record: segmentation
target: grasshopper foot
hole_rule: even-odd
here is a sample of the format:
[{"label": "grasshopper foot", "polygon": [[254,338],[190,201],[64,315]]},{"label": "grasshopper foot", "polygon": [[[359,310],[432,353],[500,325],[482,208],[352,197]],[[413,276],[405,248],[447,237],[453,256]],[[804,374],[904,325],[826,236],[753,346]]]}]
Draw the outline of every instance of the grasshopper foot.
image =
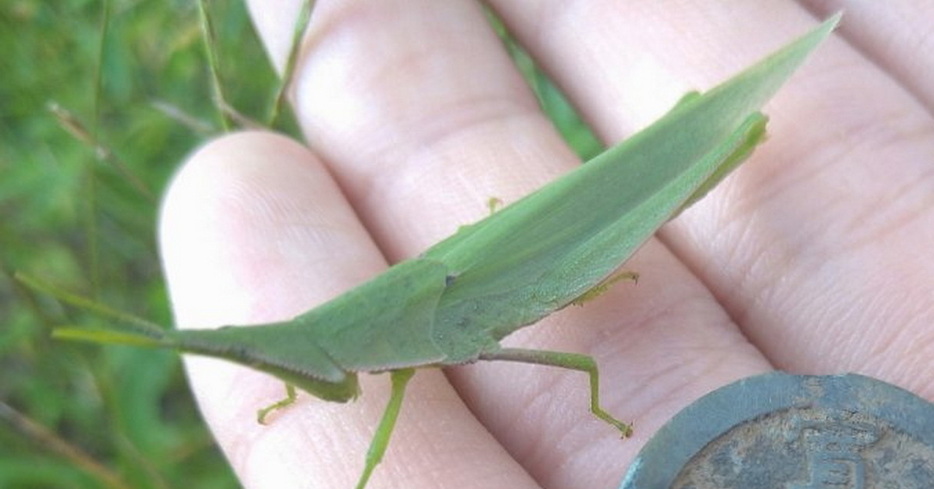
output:
[{"label": "grasshopper foot", "polygon": [[257,422],[263,425],[267,425],[268,416],[273,412],[283,409],[296,402],[297,398],[296,388],[290,384],[286,384],[286,397],[272,404],[257,411]]}]

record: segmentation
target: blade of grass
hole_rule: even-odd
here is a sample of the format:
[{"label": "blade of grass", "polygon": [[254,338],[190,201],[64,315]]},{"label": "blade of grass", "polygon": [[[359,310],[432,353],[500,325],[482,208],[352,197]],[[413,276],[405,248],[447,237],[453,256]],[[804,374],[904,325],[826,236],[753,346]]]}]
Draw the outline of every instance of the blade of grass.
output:
[{"label": "blade of grass", "polygon": [[140,448],[129,439],[124,436],[119,436],[118,439],[121,450],[125,455],[132,459],[135,465],[146,474],[146,479],[149,484],[156,489],[171,489],[171,487],[165,479],[163,475],[154,464],[152,459],[139,449]]},{"label": "blade of grass", "polygon": [[263,124],[254,120],[242,113],[238,111],[233,107],[229,105],[225,102],[221,101],[218,107],[237,127],[253,129],[260,129],[267,128]]},{"label": "blade of grass", "polygon": [[109,164],[120,174],[145,198],[153,204],[157,202],[155,194],[146,183],[134,174],[126,163],[121,160],[110,148],[101,143],[75,114],[54,101],[50,101],[47,105],[48,110],[55,116],[60,126],[77,139],[92,148],[98,160]]},{"label": "blade of grass", "polygon": [[84,222],[83,231],[87,247],[85,254],[91,291],[91,297],[99,298],[101,289],[100,248],[99,243],[99,230],[97,214],[98,196],[97,173],[93,165],[84,165],[83,186],[84,194],[80,200],[81,217]]},{"label": "blade of grass", "polygon": [[304,0],[294,27],[290,50],[287,59],[276,94],[275,98],[271,107],[267,122],[269,128],[275,128],[282,111],[291,82],[301,45],[301,41],[310,22],[313,9],[315,4],[315,0]]},{"label": "blade of grass", "polygon": [[215,127],[210,123],[197,117],[197,116],[187,112],[173,103],[163,100],[154,100],[151,104],[153,108],[164,114],[181,125],[188,128],[195,133],[206,139],[216,132]]},{"label": "blade of grass", "polygon": [[[87,258],[92,297],[99,297],[102,284],[101,280],[99,234],[96,209],[98,204],[97,191],[97,175],[93,165],[86,165],[84,205],[83,210],[85,224],[84,231],[87,247]],[[109,31],[111,14],[111,0],[104,0],[101,7],[100,34],[97,48],[97,62],[94,70],[92,119],[89,132],[91,140],[98,141],[100,137],[100,124],[103,94],[103,69],[105,61],[105,50]]]},{"label": "blade of grass", "polygon": [[94,80],[93,117],[91,127],[91,133],[96,140],[98,137],[99,126],[103,95],[103,68],[105,60],[106,44],[110,29],[111,9],[111,0],[103,0],[100,25],[100,33],[97,56],[97,66],[95,67]]},{"label": "blade of grass", "polygon": [[213,22],[206,0],[197,1],[199,13],[203,40],[209,68],[209,72],[212,85],[213,94],[221,126],[225,132],[230,131],[233,125],[229,112],[226,108],[229,106],[224,95],[223,89],[220,78],[219,62],[216,50],[216,37],[214,33]]},{"label": "blade of grass", "polygon": [[9,424],[29,438],[35,441],[43,448],[64,458],[99,481],[105,486],[114,489],[131,489],[130,485],[123,480],[118,474],[112,471],[79,448],[60,437],[53,431],[10,406],[6,402],[0,401],[0,419],[6,420]]}]

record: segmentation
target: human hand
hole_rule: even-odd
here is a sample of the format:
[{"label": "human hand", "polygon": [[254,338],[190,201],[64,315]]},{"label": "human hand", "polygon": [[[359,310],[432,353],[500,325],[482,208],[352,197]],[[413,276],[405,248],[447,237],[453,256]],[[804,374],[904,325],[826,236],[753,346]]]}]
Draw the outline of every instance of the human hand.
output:
[{"label": "human hand", "polygon": [[[590,416],[586,376],[578,372],[502,363],[480,363],[447,371],[419,370],[410,387],[388,453],[368,487],[617,487],[633,456],[666,420],[703,394],[738,379],[778,368],[800,373],[858,372],[892,382],[934,401],[934,377],[929,368],[934,351],[934,261],[928,249],[934,240],[934,57],[916,52],[934,12],[869,3],[850,6],[837,38],[824,45],[768,108],[771,139],[724,185],[664,229],[625,266],[642,274],[638,286],[621,284],[583,307],[565,310],[506,339],[508,345],[592,354],[601,368],[603,404],[613,415],[636,422],[635,438],[621,442],[615,430]],[[475,3],[465,2],[321,2],[317,8],[292,95],[312,151],[276,135],[246,132],[216,140],[190,158],[166,197],[161,233],[165,267],[180,327],[271,321],[291,317],[379,273],[387,264],[414,255],[463,225],[485,216],[491,195],[511,202],[578,164],[541,112]],[[491,3],[607,141],[618,141],[658,117],[689,89],[709,87],[811,27],[817,21],[797,4],[701,2],[694,4],[578,2],[547,10],[544,3],[495,1]],[[387,375],[363,376],[363,397],[346,406],[304,396],[265,427],[255,423],[255,411],[283,396],[281,381],[213,359],[189,358],[191,380],[205,416],[245,487],[353,487],[388,391]],[[281,67],[298,1],[277,7],[260,1],[250,7],[269,49]],[[813,8],[826,17],[833,2],[813,2]]]}]

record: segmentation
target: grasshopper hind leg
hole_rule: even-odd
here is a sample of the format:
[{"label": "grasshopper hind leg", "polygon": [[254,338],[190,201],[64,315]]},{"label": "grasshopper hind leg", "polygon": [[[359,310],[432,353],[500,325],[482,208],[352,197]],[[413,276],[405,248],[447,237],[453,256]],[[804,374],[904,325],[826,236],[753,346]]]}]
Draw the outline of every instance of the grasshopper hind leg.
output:
[{"label": "grasshopper hind leg", "polygon": [[505,348],[498,351],[481,355],[479,360],[495,360],[517,362],[558,367],[584,372],[588,374],[590,382],[590,410],[594,416],[619,430],[623,438],[629,438],[632,434],[632,425],[619,420],[603,409],[599,397],[599,373],[596,363],[592,357],[583,354],[563,352],[509,348]]}]

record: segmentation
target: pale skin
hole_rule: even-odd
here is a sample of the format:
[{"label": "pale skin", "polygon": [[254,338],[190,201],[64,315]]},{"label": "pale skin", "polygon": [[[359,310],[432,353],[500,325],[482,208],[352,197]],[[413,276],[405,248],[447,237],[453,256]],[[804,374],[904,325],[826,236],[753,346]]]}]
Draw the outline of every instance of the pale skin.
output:
[{"label": "pale skin", "polygon": [[[625,265],[641,274],[638,286],[624,281],[582,307],[572,307],[509,337],[504,345],[592,354],[601,368],[603,406],[636,426],[629,441],[589,413],[587,377],[579,372],[498,362],[445,370],[419,370],[410,384],[389,452],[367,487],[452,488],[615,487],[640,447],[672,415],[702,395],[737,379],[777,369],[813,374],[857,372],[897,384],[934,402],[934,254],[934,45],[922,43],[934,10],[908,2],[820,2],[819,18],[846,7],[843,25],[768,106],[770,139],[745,166],[706,199],[666,227]],[[413,256],[467,223],[487,215],[490,196],[509,203],[578,164],[542,115],[474,3],[463,1],[320,1],[292,95],[312,150],[270,133],[241,133],[215,140],[189,158],[167,194],[160,226],[164,263],[179,327],[210,327],[287,319],[381,272],[388,263]],[[535,10],[543,2],[490,2],[565,90],[605,140],[615,142],[655,119],[688,90],[709,87],[817,23],[799,4],[775,1],[678,3],[562,2],[560,8]],[[281,381],[225,362],[187,356],[190,377],[202,411],[245,488],[353,488],[389,390],[388,375],[362,376],[363,397],[350,404],[329,403],[304,395],[261,427],[255,411],[283,397]],[[296,1],[252,3],[259,30],[275,59],[285,58]]]}]

